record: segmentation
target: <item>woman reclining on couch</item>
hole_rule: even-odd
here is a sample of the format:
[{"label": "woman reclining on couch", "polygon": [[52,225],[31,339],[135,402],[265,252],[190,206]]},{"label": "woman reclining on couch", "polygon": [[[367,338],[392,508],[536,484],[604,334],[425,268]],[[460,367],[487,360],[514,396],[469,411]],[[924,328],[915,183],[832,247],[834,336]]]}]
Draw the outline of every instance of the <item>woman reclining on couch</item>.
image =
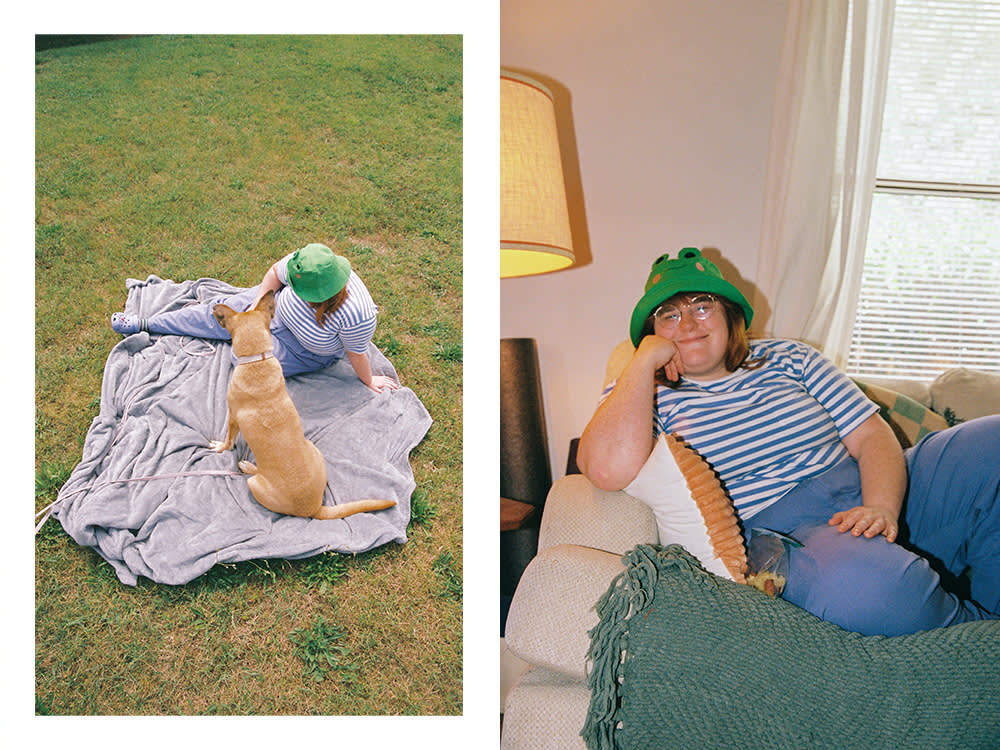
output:
[{"label": "woman reclining on couch", "polygon": [[[733,501],[747,539],[751,526],[777,531],[804,543],[791,551],[784,598],[823,619],[864,634],[898,635],[975,620],[1000,618],[1000,416],[980,418],[928,436],[905,453],[871,401],[815,349],[799,342],[775,340],[749,341],[746,333],[754,313],[748,301],[696,248],[684,248],[676,260],[662,255],[653,265],[644,294],[631,314],[630,337],[637,350],[617,381],[607,388],[579,443],[578,462],[583,472],[602,490],[620,490],[630,483],[645,463],[660,432],[676,433],[711,463]],[[959,577],[968,568],[971,598],[959,598],[941,578]]]}]

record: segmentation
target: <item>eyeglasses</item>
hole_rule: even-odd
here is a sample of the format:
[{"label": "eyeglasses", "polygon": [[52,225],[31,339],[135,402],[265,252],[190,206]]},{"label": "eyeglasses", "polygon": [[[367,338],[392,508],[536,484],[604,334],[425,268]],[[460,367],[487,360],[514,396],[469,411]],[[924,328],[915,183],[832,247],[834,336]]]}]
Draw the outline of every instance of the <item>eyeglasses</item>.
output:
[{"label": "eyeglasses", "polygon": [[677,327],[681,321],[683,311],[688,311],[694,319],[701,321],[710,317],[720,308],[718,298],[710,294],[700,294],[689,298],[686,304],[665,303],[657,308],[653,314],[655,322],[665,329],[672,329]]}]

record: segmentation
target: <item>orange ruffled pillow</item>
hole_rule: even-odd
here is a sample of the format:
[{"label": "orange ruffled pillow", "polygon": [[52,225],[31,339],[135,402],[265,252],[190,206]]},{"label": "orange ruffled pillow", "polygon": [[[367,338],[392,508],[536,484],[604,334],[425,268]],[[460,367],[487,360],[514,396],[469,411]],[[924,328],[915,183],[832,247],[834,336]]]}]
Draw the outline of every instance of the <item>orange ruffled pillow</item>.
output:
[{"label": "orange ruffled pillow", "polygon": [[710,572],[738,583],[746,583],[747,565],[746,549],[734,508],[714,472],[701,456],[674,435],[660,434],[651,454],[637,476],[624,491],[651,507],[654,513],[661,545],[680,544]]}]

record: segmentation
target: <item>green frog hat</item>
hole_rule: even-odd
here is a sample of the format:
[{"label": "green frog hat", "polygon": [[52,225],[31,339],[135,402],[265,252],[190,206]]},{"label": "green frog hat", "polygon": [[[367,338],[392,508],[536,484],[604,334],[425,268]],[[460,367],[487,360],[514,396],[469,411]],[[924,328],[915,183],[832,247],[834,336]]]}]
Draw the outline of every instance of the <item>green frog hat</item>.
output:
[{"label": "green frog hat", "polygon": [[699,249],[689,247],[681,249],[676,260],[671,260],[668,254],[663,254],[654,262],[645,286],[645,292],[633,310],[630,326],[630,337],[634,346],[638,347],[643,326],[648,317],[662,302],[681,292],[704,292],[716,294],[735,302],[742,308],[746,325],[748,329],[754,315],[752,307],[741,292],[724,278],[716,265],[705,258]]}]

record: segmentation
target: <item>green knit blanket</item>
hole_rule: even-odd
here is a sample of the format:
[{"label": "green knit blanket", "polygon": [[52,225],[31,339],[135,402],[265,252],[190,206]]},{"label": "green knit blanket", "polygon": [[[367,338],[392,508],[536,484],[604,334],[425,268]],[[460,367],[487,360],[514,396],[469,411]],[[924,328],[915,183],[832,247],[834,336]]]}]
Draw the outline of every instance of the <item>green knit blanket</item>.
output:
[{"label": "green knit blanket", "polygon": [[624,556],[625,568],[596,606],[600,621],[591,633],[589,686],[592,694],[588,719],[581,734],[590,750],[618,749],[715,748],[829,748],[1000,749],[1000,621],[970,623],[898,637],[863,636],[822,621],[794,605],[706,572],[683,547],[642,545]]}]

